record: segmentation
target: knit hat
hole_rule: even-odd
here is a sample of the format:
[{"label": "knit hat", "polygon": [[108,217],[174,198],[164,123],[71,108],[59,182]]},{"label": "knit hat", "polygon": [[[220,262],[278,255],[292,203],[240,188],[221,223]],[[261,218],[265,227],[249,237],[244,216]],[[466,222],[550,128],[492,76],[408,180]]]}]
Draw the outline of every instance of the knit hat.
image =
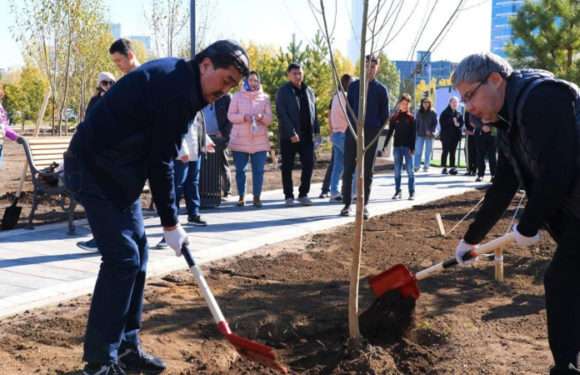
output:
[{"label": "knit hat", "polygon": [[115,83],[116,81],[116,80],[113,74],[109,72],[101,72],[98,74],[97,85],[98,87],[103,81],[107,81]]}]

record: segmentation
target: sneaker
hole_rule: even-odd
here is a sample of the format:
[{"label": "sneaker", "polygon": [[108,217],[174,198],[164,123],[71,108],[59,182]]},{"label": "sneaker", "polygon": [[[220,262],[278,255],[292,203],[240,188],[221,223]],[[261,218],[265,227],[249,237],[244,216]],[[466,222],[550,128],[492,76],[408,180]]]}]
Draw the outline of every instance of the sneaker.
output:
[{"label": "sneaker", "polygon": [[336,194],[336,195],[331,196],[329,200],[330,203],[342,202],[342,196],[340,194]]},{"label": "sneaker", "polygon": [[449,170],[449,174],[452,175],[457,175],[457,173],[458,173],[456,168],[452,168]]},{"label": "sneaker", "polygon": [[363,212],[363,218],[364,220],[368,220],[370,216],[369,213],[369,212],[366,206],[365,205]]},{"label": "sneaker", "polygon": [[93,237],[91,240],[82,242],[78,242],[77,245],[80,248],[86,251],[89,251],[94,252],[98,251],[98,247],[97,246],[96,241]]},{"label": "sneaker", "polygon": [[312,202],[308,196],[303,196],[305,197],[299,197],[298,200],[301,205],[306,206],[311,206],[312,204]]},{"label": "sneaker", "polygon": [[448,172],[446,168],[443,168],[441,174],[446,175],[448,174]]},{"label": "sneaker", "polygon": [[115,363],[111,364],[88,364],[84,367],[82,375],[126,375],[126,373],[118,364]]},{"label": "sneaker", "polygon": [[253,206],[257,208],[261,208],[262,207],[262,203],[260,199],[260,197],[254,197],[253,200]]},{"label": "sneaker", "polygon": [[193,216],[189,216],[188,219],[188,224],[190,224],[196,226],[206,226],[208,225],[206,221],[202,220],[200,215],[195,215]]},{"label": "sneaker", "polygon": [[392,198],[394,200],[403,198],[402,197],[401,191],[396,191]]},{"label": "sneaker", "polygon": [[415,199],[415,195],[414,193],[410,193],[408,199],[409,200],[413,200]]},{"label": "sneaker", "polygon": [[348,206],[346,207],[345,207],[341,210],[339,215],[342,216],[346,216],[344,217],[350,216],[350,207]]},{"label": "sneaker", "polygon": [[168,248],[168,245],[164,237],[162,237],[162,239],[155,245],[155,249],[164,249]]},{"label": "sneaker", "polygon": [[127,372],[134,372],[148,374],[159,374],[166,369],[166,365],[161,359],[150,354],[146,353],[141,350],[127,349],[123,351],[119,350],[119,358],[118,358],[120,367]]},{"label": "sneaker", "polygon": [[478,176],[475,181],[476,182],[481,182],[482,181],[482,177],[480,176]]},{"label": "sneaker", "polygon": [[285,204],[287,207],[291,207],[294,206],[294,198],[286,198],[285,200]]},{"label": "sneaker", "polygon": [[320,199],[329,198],[330,196],[330,194],[329,193],[321,192],[321,194],[319,196]]},{"label": "sneaker", "polygon": [[414,172],[416,173],[419,172],[420,168],[416,167],[418,168],[414,168]]},{"label": "sneaker", "polygon": [[243,197],[240,197],[236,205],[239,207],[243,207],[245,205],[245,201]]}]

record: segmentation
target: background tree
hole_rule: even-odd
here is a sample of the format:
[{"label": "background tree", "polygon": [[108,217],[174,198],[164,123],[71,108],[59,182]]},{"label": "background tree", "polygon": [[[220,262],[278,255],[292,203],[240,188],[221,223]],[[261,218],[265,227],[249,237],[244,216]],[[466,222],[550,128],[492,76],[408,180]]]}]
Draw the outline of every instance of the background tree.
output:
[{"label": "background tree", "polygon": [[513,36],[512,40],[506,48],[509,58],[515,67],[529,67],[545,69],[551,71],[557,76],[577,83],[580,82],[580,2],[576,0],[547,0],[533,1],[527,0],[511,21]]}]

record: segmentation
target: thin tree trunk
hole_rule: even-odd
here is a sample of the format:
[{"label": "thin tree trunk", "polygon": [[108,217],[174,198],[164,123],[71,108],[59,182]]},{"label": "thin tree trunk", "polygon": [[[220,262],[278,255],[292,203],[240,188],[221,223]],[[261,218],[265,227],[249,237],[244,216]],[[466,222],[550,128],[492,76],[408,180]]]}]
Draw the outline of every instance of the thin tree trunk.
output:
[{"label": "thin tree trunk", "polygon": [[[72,38],[73,28],[71,24],[71,19],[72,15],[70,13],[67,18],[68,18],[68,41],[66,62],[64,76],[64,87],[63,94],[59,108],[58,127],[59,131],[59,135],[63,135],[62,126],[62,118],[63,116],[68,94],[68,89],[70,77],[69,78],[70,68],[70,64],[72,49]],[[64,125],[67,126],[68,122]]]},{"label": "thin tree trunk", "polygon": [[349,302],[349,335],[351,339],[356,341],[360,339],[360,332],[358,319],[359,311],[358,301],[359,299],[359,290],[360,268],[363,239],[364,219],[363,221],[364,199],[364,157],[365,153],[364,148],[364,124],[366,112],[366,95],[367,91],[366,64],[365,58],[366,50],[366,33],[369,1],[365,0],[363,7],[363,15],[361,35],[360,64],[359,111],[358,115],[357,130],[356,182],[357,190],[356,215],[355,224],[355,234],[353,244],[353,259],[350,277]]},{"label": "thin tree trunk", "polygon": [[49,89],[45,92],[43,101],[37,116],[34,133],[34,136],[38,136],[40,131],[40,127],[44,118],[48,105],[50,97],[51,97],[51,90]]}]

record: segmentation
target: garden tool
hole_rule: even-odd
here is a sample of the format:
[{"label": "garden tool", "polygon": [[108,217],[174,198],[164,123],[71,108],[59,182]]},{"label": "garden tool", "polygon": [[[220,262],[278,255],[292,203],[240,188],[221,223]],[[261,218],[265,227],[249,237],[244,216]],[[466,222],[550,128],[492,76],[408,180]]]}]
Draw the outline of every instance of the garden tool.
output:
[{"label": "garden tool", "polygon": [[226,320],[199,267],[195,262],[192,256],[187,244],[183,244],[182,253],[195,279],[210,310],[212,316],[217,325],[219,331],[237,351],[241,355],[252,361],[256,362],[285,374],[288,372],[285,366],[278,361],[278,357],[273,348],[234,334],[231,330]]}]

